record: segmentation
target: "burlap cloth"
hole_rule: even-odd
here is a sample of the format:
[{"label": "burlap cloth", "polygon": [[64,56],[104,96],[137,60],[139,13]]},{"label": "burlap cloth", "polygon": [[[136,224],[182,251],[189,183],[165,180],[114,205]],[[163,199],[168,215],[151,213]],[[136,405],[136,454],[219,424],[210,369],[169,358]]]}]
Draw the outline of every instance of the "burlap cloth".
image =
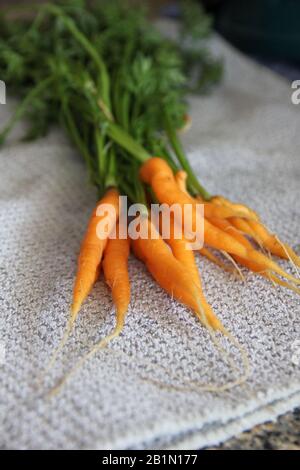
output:
[{"label": "burlap cloth", "polygon": [[[18,142],[19,128],[0,152],[1,197],[0,202],[0,282],[1,374],[0,409],[1,447],[18,449],[129,448],[193,448],[216,443],[264,420],[270,419],[300,404],[300,373],[296,349],[300,335],[299,296],[279,288],[274,288],[265,280],[246,273],[246,284],[203,259],[197,258],[207,298],[227,328],[236,336],[248,353],[251,365],[251,375],[246,384],[223,393],[204,392],[200,390],[182,391],[158,386],[153,380],[159,379],[174,384],[191,381],[220,385],[233,378],[234,374],[215,349],[208,334],[188,310],[173,301],[155,284],[143,265],[132,257],[130,264],[132,298],[124,334],[112,344],[111,349],[98,354],[70,379],[58,396],[48,400],[34,388],[34,380],[62,335],[67,320],[78,250],[88,217],[95,202],[95,191],[88,185],[84,166],[80,158],[58,130],[38,142],[27,144]],[[183,139],[197,174],[212,193],[221,193],[237,201],[244,201],[258,210],[266,224],[296,249],[299,242],[300,217],[299,108],[291,103],[291,89],[289,84],[249,61],[220,40],[216,40],[215,48],[225,58],[226,74],[223,84],[209,97],[191,99],[192,130]],[[76,362],[89,346],[112,328],[114,316],[110,293],[101,278],[83,308],[75,332],[54,370],[46,380],[45,388]],[[8,105],[0,105],[0,124],[4,124],[11,110],[12,100],[8,98]],[[238,352],[224,340],[224,345],[240,365]]]}]

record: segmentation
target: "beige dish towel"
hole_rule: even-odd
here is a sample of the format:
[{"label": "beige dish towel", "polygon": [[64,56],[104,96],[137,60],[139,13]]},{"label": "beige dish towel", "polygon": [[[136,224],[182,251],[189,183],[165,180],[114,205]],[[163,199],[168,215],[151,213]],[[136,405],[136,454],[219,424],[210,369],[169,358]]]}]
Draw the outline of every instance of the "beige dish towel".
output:
[{"label": "beige dish towel", "polygon": [[[220,385],[234,378],[234,374],[215,349],[207,333],[189,311],[170,299],[153,281],[142,264],[134,259],[130,259],[130,275],[132,283],[132,299],[123,336],[112,344],[111,349],[100,353],[69,381],[58,396],[47,400],[34,387],[34,379],[61,337],[67,320],[78,250],[88,217],[95,202],[95,192],[87,185],[85,168],[80,158],[57,130],[46,138],[31,144],[20,143],[14,135],[0,154],[1,199],[0,204],[0,300],[0,348],[1,352],[0,433],[1,448],[34,449],[196,448],[217,443],[262,421],[268,420],[300,404],[300,357],[300,297],[246,273],[247,284],[237,280],[202,258],[198,262],[207,298],[228,329],[237,337],[248,353],[251,365],[251,375],[246,384],[223,393],[212,393],[199,390],[183,391],[158,386],[154,381],[161,380],[174,384],[190,381]],[[191,99],[192,130],[184,138],[192,163],[200,178],[212,193],[221,193],[237,201],[244,201],[258,210],[267,225],[298,250],[300,239],[300,166],[299,159],[300,137],[300,108],[292,104],[290,85],[246,59],[217,38],[215,48],[225,57],[227,77],[211,97]],[[82,310],[76,330],[47,383],[52,383],[78,359],[89,346],[112,328],[114,315],[110,294],[101,278]],[[9,116],[10,100],[0,107],[1,127]],[[239,365],[239,352],[223,341]]]}]

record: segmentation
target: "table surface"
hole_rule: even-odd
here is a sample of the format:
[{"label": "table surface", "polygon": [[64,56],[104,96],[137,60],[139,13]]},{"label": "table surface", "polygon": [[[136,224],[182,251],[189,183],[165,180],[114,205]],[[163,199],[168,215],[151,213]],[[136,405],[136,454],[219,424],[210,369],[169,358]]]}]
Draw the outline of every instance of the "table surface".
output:
[{"label": "table surface", "polygon": [[209,448],[209,449],[224,450],[300,450],[300,407],[291,412],[280,417],[274,422],[270,422],[259,425],[248,431],[242,433],[226,441],[222,444],[218,446]]}]

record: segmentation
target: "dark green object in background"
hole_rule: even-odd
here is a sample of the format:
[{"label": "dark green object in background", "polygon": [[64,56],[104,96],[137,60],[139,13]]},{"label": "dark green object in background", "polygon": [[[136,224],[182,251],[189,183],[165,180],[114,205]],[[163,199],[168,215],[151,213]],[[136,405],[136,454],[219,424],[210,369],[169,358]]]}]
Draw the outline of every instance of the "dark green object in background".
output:
[{"label": "dark green object in background", "polygon": [[217,27],[223,36],[239,48],[247,52],[257,54],[264,57],[279,59],[296,60],[300,60],[300,0],[227,0],[220,3],[217,15]]}]

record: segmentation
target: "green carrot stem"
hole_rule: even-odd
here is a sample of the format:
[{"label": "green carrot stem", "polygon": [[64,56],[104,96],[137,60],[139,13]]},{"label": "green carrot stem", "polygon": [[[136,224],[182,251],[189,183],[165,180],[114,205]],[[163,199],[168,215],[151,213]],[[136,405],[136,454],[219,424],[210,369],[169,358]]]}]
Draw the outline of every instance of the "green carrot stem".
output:
[{"label": "green carrot stem", "polygon": [[200,195],[206,200],[210,200],[211,196],[206,190],[199,182],[192,169],[186,157],[184,152],[180,141],[178,138],[177,133],[171,124],[169,117],[165,111],[165,129],[171,145],[182,167],[186,172],[188,176],[188,183],[197,190]]},{"label": "green carrot stem", "polygon": [[111,122],[107,122],[107,126],[106,131],[110,138],[112,139],[119,145],[129,152],[139,163],[143,163],[147,161],[151,156],[146,150],[125,131],[120,127],[116,124]]},{"label": "green carrot stem", "polygon": [[134,125],[137,118],[138,118],[140,110],[140,104],[139,99],[140,98],[136,97],[134,103],[133,102],[132,116],[131,120],[133,124]]},{"label": "green carrot stem", "polygon": [[75,39],[77,40],[90,56],[99,70],[101,87],[102,100],[106,106],[110,109],[110,84],[109,75],[106,66],[104,62],[100,56],[97,51],[89,40],[77,27],[74,22],[70,17],[66,17],[64,13],[58,6],[51,4],[46,4],[44,8],[52,14],[59,17],[63,22]]},{"label": "green carrot stem", "polygon": [[136,178],[135,180],[136,194],[137,194],[136,198],[136,202],[145,205],[143,206],[147,206],[146,198],[145,193],[144,185],[140,182],[139,178]]},{"label": "green carrot stem", "polygon": [[122,181],[119,182],[119,185],[118,185],[122,193],[126,194],[128,196],[132,203],[135,203],[137,199],[136,198],[135,192],[133,191],[131,186],[126,182],[122,180]]},{"label": "green carrot stem", "polygon": [[127,132],[129,129],[129,112],[130,96],[128,92],[124,90],[123,95],[121,99],[121,115],[122,125]]},{"label": "green carrot stem", "polygon": [[114,187],[118,186],[117,185],[116,170],[116,156],[114,147],[111,147],[109,151],[108,158],[108,169],[107,174],[105,180],[105,188]]},{"label": "green carrot stem", "polygon": [[106,162],[106,156],[107,150],[104,145],[104,138],[103,136],[97,127],[95,129],[95,138],[97,157],[98,169],[100,177],[103,178],[101,177],[105,174]]},{"label": "green carrot stem", "polygon": [[168,148],[164,143],[160,143],[158,149],[159,147],[159,151],[158,155],[163,157],[167,161],[169,165],[172,169],[175,174],[178,170],[178,165],[175,163],[173,158]]},{"label": "green carrot stem", "polygon": [[75,145],[82,154],[84,158],[87,165],[88,171],[89,176],[90,180],[93,180],[93,176],[92,161],[90,154],[79,133],[76,125],[68,106],[65,102],[63,105],[63,115],[69,134]]}]

